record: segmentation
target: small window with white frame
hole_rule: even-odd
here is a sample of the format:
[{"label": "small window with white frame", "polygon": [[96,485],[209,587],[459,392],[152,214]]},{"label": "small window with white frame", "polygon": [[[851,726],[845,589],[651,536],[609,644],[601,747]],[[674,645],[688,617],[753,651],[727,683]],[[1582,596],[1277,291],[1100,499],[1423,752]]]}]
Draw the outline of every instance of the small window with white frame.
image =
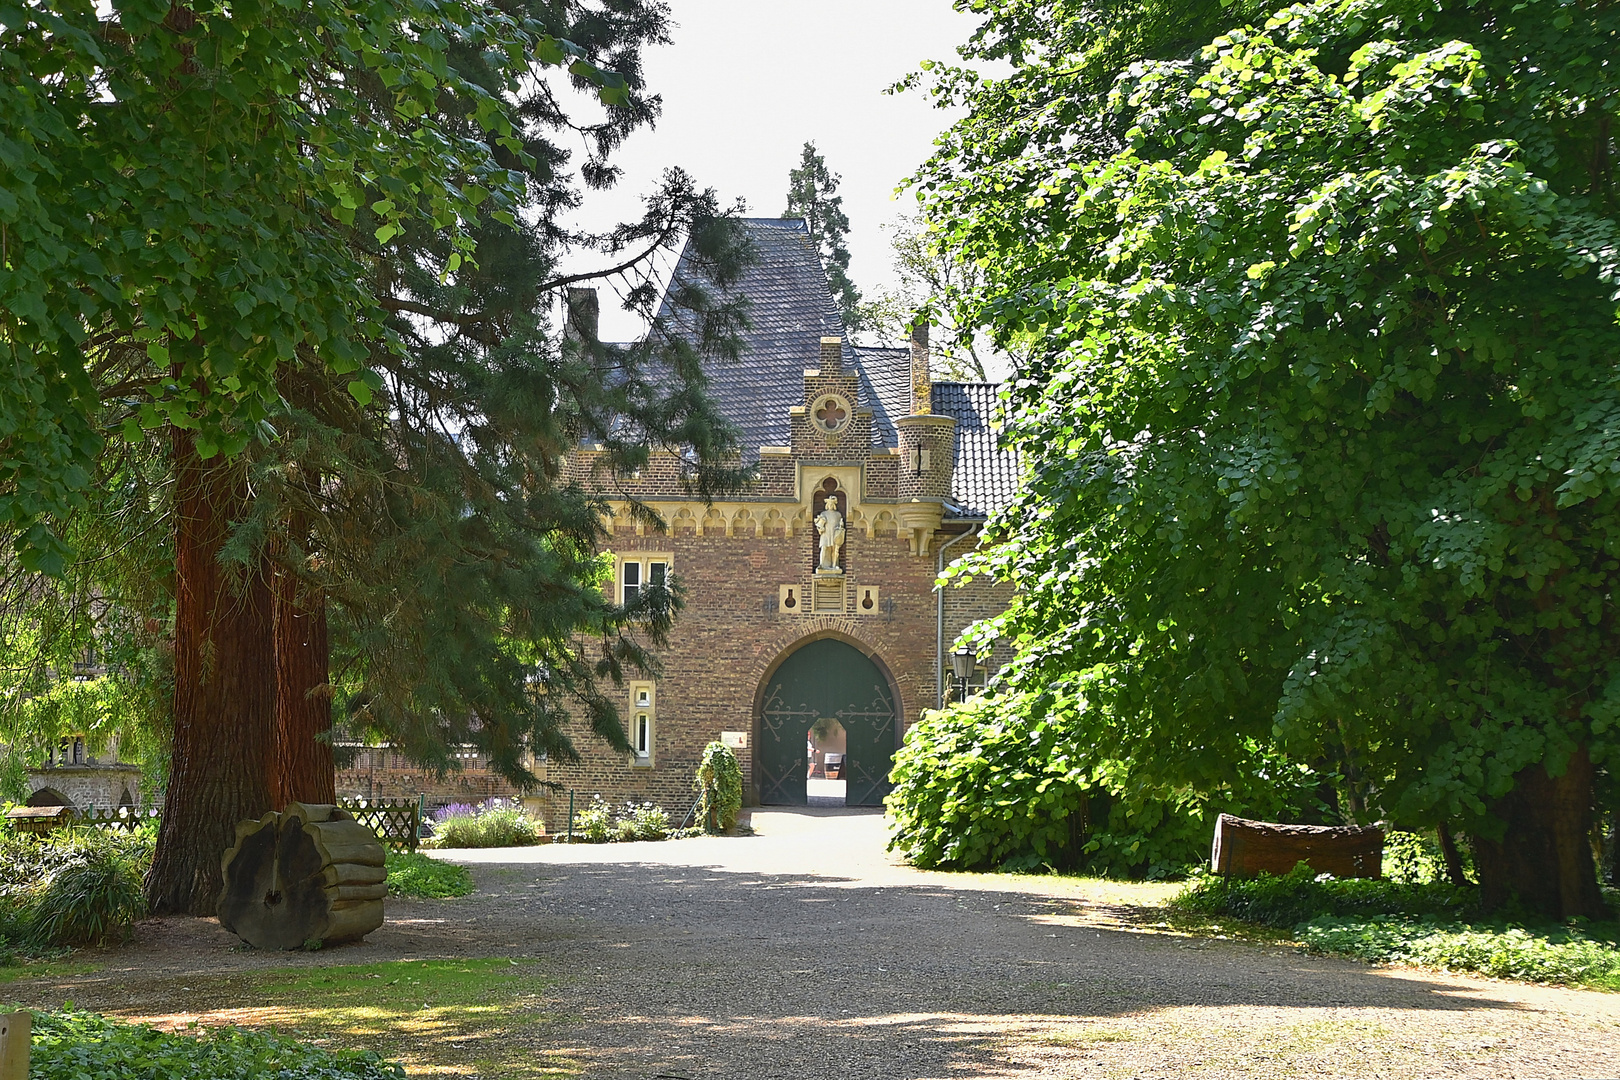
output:
[{"label": "small window with white frame", "polygon": [[632,751],[630,765],[638,767],[651,767],[654,761],[655,733],[655,691],[652,682],[637,682],[630,685],[631,712],[628,733]]},{"label": "small window with white frame", "polygon": [[645,588],[666,586],[670,575],[671,557],[667,555],[637,555],[622,557],[619,561],[619,602],[626,607],[636,600]]}]

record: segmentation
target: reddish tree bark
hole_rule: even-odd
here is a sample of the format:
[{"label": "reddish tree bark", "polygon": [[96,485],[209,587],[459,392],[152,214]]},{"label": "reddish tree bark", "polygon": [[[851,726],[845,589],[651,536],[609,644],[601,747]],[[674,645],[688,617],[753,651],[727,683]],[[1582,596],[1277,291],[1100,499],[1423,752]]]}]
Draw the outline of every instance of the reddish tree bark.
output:
[{"label": "reddish tree bark", "polygon": [[271,590],[263,562],[244,575],[231,575],[219,560],[232,524],[245,513],[248,495],[242,466],[219,457],[201,461],[187,431],[175,432],[176,495],[175,500],[176,593],[174,726],[171,767],[157,846],[146,888],[152,912],[213,915],[222,884],[220,856],[234,841],[234,826],[241,819],[259,817],[270,809],[270,764],[274,755],[275,681]]},{"label": "reddish tree bark", "polygon": [[282,571],[275,579],[276,761],[272,792],[273,808],[280,810],[291,801],[315,804],[335,803],[335,774],[330,732],[329,650],[324,596],[316,590],[301,587],[295,575]]},{"label": "reddish tree bark", "polygon": [[1592,824],[1594,769],[1585,747],[1576,750],[1562,774],[1552,777],[1542,764],[1520,772],[1514,790],[1495,804],[1492,812],[1507,825],[1500,840],[1476,834],[1474,840],[1475,863],[1480,881],[1482,905],[1489,911],[1499,909],[1516,900],[1531,912],[1559,920],[1577,916],[1600,918],[1606,915],[1589,838]]}]

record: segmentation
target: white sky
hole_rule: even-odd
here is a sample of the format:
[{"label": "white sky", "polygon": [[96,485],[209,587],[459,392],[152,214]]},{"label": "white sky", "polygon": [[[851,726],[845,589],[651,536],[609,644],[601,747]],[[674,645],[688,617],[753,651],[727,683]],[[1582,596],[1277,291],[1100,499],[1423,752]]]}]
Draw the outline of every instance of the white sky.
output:
[{"label": "white sky", "polygon": [[[843,178],[839,191],[851,224],[852,276],[864,293],[892,284],[887,236],[879,226],[915,209],[914,195],[894,196],[897,185],[930,154],[934,138],[955,116],[933,108],[923,91],[884,96],[883,91],[928,58],[956,62],[955,47],[968,39],[977,20],[952,10],[949,0],[672,0],[673,44],[648,51],[645,62],[648,87],[665,99],[657,129],[636,132],[614,158],[626,174],[613,192],[590,192],[575,224],[599,229],[639,214],[638,196],[651,188],[664,167],[678,164],[720,195],[723,205],[743,197],[752,216],[777,216],[785,209],[788,171],[798,165],[803,142],[815,141],[831,170]],[[601,331],[605,339],[627,340],[641,329],[604,290]]]}]

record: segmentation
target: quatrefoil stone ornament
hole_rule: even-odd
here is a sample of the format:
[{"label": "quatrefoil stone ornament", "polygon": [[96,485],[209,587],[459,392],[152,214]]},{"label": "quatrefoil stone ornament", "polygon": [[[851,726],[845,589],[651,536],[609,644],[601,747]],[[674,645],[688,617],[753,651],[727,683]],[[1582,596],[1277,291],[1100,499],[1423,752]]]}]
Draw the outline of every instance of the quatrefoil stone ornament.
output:
[{"label": "quatrefoil stone ornament", "polygon": [[817,427],[828,433],[838,432],[846,426],[850,416],[850,407],[847,401],[836,395],[826,395],[816,400],[811,414]]}]

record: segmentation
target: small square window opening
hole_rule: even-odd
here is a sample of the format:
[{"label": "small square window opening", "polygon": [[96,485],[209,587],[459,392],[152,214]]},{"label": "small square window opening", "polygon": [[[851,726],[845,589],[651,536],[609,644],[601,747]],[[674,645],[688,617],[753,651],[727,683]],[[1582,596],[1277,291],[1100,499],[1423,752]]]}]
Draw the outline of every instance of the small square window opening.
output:
[{"label": "small square window opening", "polygon": [[654,762],[655,728],[654,687],[652,683],[635,683],[630,686],[631,713],[627,731],[631,748],[630,764],[635,767],[651,767]]}]

